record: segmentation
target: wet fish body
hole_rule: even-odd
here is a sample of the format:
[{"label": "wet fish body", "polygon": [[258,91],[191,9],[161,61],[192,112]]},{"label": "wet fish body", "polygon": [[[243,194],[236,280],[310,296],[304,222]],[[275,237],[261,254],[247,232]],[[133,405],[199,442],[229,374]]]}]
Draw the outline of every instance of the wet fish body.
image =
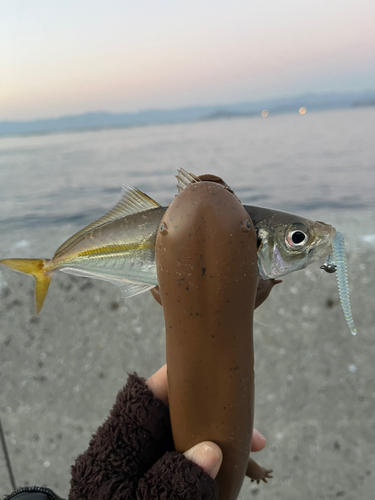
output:
[{"label": "wet fish body", "polygon": [[[141,284],[152,287],[157,285],[157,281],[155,261],[155,246],[157,230],[166,208],[160,207],[136,213],[114,221],[93,230],[81,237],[66,249],[54,256],[45,267],[47,271],[59,270],[72,274],[107,280],[112,282],[121,288],[125,297],[130,283],[138,284],[142,288]],[[138,292],[145,291],[141,288]],[[132,291],[136,291],[133,286]]]},{"label": "wet fish body", "polygon": [[[36,280],[35,292],[37,313],[40,311],[53,273],[58,270],[75,275],[108,281],[117,285],[121,290],[123,297],[129,297],[150,289],[157,285],[155,258],[155,244],[160,222],[167,208],[160,205],[139,190],[128,186],[124,190],[122,198],[118,204],[105,215],[75,234],[59,247],[52,259],[4,259],[0,262],[17,271],[33,275]],[[244,206],[253,221],[258,235],[258,268],[261,279],[277,278],[304,267],[313,262],[332,253],[332,245],[336,232],[332,226],[320,222],[316,222],[283,212],[258,207]],[[178,177],[180,191],[193,182],[200,182],[199,178],[180,169]]]}]

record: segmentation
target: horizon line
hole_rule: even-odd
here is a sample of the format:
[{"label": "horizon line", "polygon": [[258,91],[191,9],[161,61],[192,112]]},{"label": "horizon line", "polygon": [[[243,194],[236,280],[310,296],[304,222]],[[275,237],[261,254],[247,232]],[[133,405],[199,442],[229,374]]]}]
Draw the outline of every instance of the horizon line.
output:
[{"label": "horizon line", "polygon": [[100,110],[90,110],[74,114],[66,114],[29,119],[0,119],[0,124],[33,123],[38,121],[57,120],[64,118],[73,118],[81,116],[85,116],[95,114],[105,114],[117,116],[120,115],[127,115],[131,116],[138,115],[142,113],[153,112],[165,112],[182,111],[196,109],[213,108],[217,108],[251,104],[264,103],[266,100],[271,102],[292,99],[296,99],[305,97],[320,96],[340,96],[348,94],[358,95],[363,94],[375,94],[375,88],[373,89],[366,89],[358,91],[353,91],[349,90],[337,92],[336,91],[316,92],[312,91],[298,94],[289,94],[277,97],[243,100],[230,103],[202,104],[196,104],[185,106],[169,108],[163,107],[153,107],[143,108],[136,111],[107,111],[102,109]]}]

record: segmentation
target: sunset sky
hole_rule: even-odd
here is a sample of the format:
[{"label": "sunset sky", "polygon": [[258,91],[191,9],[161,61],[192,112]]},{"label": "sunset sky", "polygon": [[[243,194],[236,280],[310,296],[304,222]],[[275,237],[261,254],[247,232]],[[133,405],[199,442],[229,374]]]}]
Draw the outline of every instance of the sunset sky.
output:
[{"label": "sunset sky", "polygon": [[219,0],[13,0],[1,3],[0,28],[0,120],[21,120],[97,111],[128,112],[151,108],[170,108],[210,104],[230,103],[313,92],[375,90],[375,0],[265,0],[261,1],[237,0],[231,2]]}]

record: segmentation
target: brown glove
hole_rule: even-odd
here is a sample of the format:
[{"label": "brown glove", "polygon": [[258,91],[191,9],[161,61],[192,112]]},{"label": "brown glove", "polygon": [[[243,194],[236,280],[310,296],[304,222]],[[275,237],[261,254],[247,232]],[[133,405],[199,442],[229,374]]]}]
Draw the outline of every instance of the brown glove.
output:
[{"label": "brown glove", "polygon": [[88,449],[77,460],[72,469],[71,489],[68,500],[123,500],[140,499],[213,500],[217,499],[217,484],[203,469],[174,450],[168,408],[160,399],[154,397],[144,380],[135,375],[130,375],[127,384],[119,393],[115,404],[107,420],[98,430],[92,438]]}]

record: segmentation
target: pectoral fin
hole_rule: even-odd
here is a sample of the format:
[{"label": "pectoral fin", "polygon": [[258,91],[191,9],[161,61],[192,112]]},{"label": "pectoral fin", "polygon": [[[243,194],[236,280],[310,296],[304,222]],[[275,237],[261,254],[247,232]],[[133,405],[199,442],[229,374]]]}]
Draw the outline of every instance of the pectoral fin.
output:
[{"label": "pectoral fin", "polygon": [[65,273],[71,274],[76,276],[85,277],[93,279],[97,279],[110,282],[110,283],[114,284],[120,288],[122,297],[127,298],[137,295],[146,291],[150,290],[155,287],[155,284],[142,283],[130,281],[123,278],[117,278],[112,275],[106,274],[103,272],[98,272],[94,270],[84,270],[73,268],[66,267],[59,270]]}]

